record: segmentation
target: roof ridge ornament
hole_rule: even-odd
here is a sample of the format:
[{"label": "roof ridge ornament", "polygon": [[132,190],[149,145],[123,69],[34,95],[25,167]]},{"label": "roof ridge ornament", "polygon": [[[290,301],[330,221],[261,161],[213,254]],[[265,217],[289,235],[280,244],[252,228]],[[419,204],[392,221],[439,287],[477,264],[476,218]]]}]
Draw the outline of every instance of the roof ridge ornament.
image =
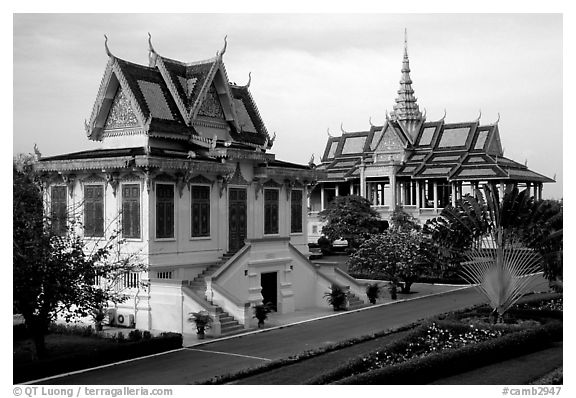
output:
[{"label": "roof ridge ornament", "polygon": [[481,115],[482,117],[482,112],[480,108],[479,110],[479,115],[475,121],[473,122],[479,123],[480,121]]},{"label": "roof ridge ornament", "polygon": [[375,127],[373,123],[372,124],[371,116],[369,116],[369,123],[371,127]]},{"label": "roof ridge ornament", "polygon": [[491,124],[493,125],[497,125],[499,123],[500,119],[500,114],[498,111],[498,117],[496,121]]},{"label": "roof ridge ornament", "polygon": [[447,114],[446,109],[445,107],[444,112],[444,114],[442,118],[438,120],[441,121],[443,122],[445,119]]},{"label": "roof ridge ornament", "polygon": [[225,35],[224,40],[224,45],[222,49],[223,50],[217,51],[217,58],[221,60],[226,51],[227,47],[227,35]]},{"label": "roof ridge ornament", "polygon": [[148,34],[148,40],[149,48],[149,52],[153,53],[157,53],[156,52],[152,44],[151,39],[151,35],[149,31]]},{"label": "roof ridge ornament", "polygon": [[250,88],[249,87],[251,83],[251,72],[249,72],[249,77],[248,81],[244,87],[246,88]]},{"label": "roof ridge ornament", "polygon": [[106,54],[110,57],[111,57],[115,58],[113,54],[110,51],[108,45],[108,38],[106,34],[104,34],[105,40],[105,44],[104,42]]},{"label": "roof ridge ornament", "polygon": [[347,134],[347,133],[343,128],[343,121],[342,123],[341,121],[340,128],[343,134]]},{"label": "roof ridge ornament", "polygon": [[329,138],[334,138],[334,136],[332,136],[330,132],[329,127],[328,127],[326,131],[327,131],[327,136],[328,134]]}]

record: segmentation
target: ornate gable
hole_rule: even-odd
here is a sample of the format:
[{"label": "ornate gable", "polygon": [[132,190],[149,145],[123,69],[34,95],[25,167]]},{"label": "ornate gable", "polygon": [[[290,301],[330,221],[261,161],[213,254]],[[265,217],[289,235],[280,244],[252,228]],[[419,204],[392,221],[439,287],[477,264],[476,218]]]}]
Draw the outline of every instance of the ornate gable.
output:
[{"label": "ornate gable", "polygon": [[113,101],[104,126],[104,130],[110,130],[134,127],[140,126],[138,119],[129,99],[122,88],[119,86]]},{"label": "ornate gable", "polygon": [[216,118],[225,119],[224,111],[214,84],[212,83],[199,109],[198,114],[200,116],[204,116]]}]

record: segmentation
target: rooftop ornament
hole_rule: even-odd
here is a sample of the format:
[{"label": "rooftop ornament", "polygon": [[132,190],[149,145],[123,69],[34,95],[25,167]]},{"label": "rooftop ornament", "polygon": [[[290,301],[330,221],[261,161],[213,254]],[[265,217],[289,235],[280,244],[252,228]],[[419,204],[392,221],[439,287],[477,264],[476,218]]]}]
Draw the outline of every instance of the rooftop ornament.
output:
[{"label": "rooftop ornament", "polygon": [[110,52],[107,42],[108,44],[108,38],[106,34],[104,34],[105,40],[105,48],[106,54],[110,57],[114,57],[114,55]]},{"label": "rooftop ornament", "polygon": [[332,136],[330,132],[329,127],[327,129],[327,134],[329,137],[330,138],[334,138],[334,136]]},{"label": "rooftop ornament", "polygon": [[343,134],[344,134],[348,133],[343,129],[343,122],[341,122],[340,127],[341,130]]},{"label": "rooftop ornament", "polygon": [[500,118],[500,114],[498,111],[498,117],[496,121],[491,124],[493,125],[497,125],[499,122]]},{"label": "rooftop ornament", "polygon": [[438,121],[442,121],[443,122],[445,120],[446,116],[447,112],[446,114],[446,109],[444,109],[444,113],[443,117]]},{"label": "rooftop ornament", "polygon": [[227,46],[227,35],[225,35],[224,40],[224,45],[222,49],[222,50],[217,52],[217,57],[221,59],[222,57],[225,53]]},{"label": "rooftop ornament", "polygon": [[479,111],[479,115],[475,121],[477,123],[479,123],[482,113],[481,108]]},{"label": "rooftop ornament", "polygon": [[249,72],[249,77],[248,81],[244,87],[246,88],[250,88],[249,87],[251,83],[251,72]]}]

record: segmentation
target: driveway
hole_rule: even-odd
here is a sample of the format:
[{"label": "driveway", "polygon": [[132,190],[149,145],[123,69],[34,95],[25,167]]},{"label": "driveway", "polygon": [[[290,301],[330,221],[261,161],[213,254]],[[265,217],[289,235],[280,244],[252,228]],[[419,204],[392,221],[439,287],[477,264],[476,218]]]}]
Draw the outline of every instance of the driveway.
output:
[{"label": "driveway", "polygon": [[[309,350],[340,341],[406,325],[421,319],[481,303],[483,298],[471,287],[439,295],[374,307],[355,312],[343,313],[342,315],[268,331],[224,340],[210,342],[173,352],[136,360],[42,381],[41,384],[91,384],[125,385],[129,384],[150,385],[178,385],[195,383],[217,376],[249,368],[269,361],[288,357]],[[547,291],[547,283],[541,280],[541,288],[536,290]]]}]

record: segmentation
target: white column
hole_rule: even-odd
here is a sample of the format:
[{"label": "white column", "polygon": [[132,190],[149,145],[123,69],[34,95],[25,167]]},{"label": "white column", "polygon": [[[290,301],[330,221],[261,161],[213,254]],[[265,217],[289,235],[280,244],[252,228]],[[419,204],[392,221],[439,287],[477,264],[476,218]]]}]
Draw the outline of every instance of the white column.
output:
[{"label": "white column", "polygon": [[452,194],[451,201],[452,206],[455,207],[456,203],[456,183],[454,182],[452,182],[451,185]]},{"label": "white column", "polygon": [[438,192],[437,187],[438,189],[437,183],[435,180],[433,183],[434,202],[434,210],[437,210],[438,208]]},{"label": "white column", "polygon": [[542,200],[543,187],[543,183],[539,183],[538,186],[538,200]]},{"label": "white column", "polygon": [[526,188],[528,196],[529,197],[531,196],[530,192],[532,191],[530,191],[531,187],[531,185],[528,181],[526,184]]},{"label": "white column", "polygon": [[325,193],[324,184],[323,186],[322,184],[320,193],[321,199],[321,204],[320,208],[322,212],[324,209]]},{"label": "white column", "polygon": [[338,197],[339,195],[339,185],[340,184],[336,183],[335,188],[335,197]]},{"label": "white column", "polygon": [[499,189],[500,201],[502,201],[504,197],[504,181],[500,181],[499,185]]},{"label": "white column", "polygon": [[419,210],[421,206],[420,199],[421,195],[421,191],[420,182],[418,181],[416,181],[416,206]]},{"label": "white column", "polygon": [[392,203],[390,203],[390,210],[394,210],[396,206],[397,198],[397,188],[396,177],[393,170],[393,172],[390,176],[390,185],[391,191]]},{"label": "white column", "polygon": [[366,185],[365,166],[364,159],[362,159],[360,165],[360,196],[367,198],[366,193]]},{"label": "white column", "polygon": [[353,181],[350,181],[350,187],[349,189],[350,195],[354,195],[354,188]]},{"label": "white column", "polygon": [[401,205],[405,205],[406,204],[405,201],[405,183],[401,182],[399,183],[400,187],[400,203]]}]

